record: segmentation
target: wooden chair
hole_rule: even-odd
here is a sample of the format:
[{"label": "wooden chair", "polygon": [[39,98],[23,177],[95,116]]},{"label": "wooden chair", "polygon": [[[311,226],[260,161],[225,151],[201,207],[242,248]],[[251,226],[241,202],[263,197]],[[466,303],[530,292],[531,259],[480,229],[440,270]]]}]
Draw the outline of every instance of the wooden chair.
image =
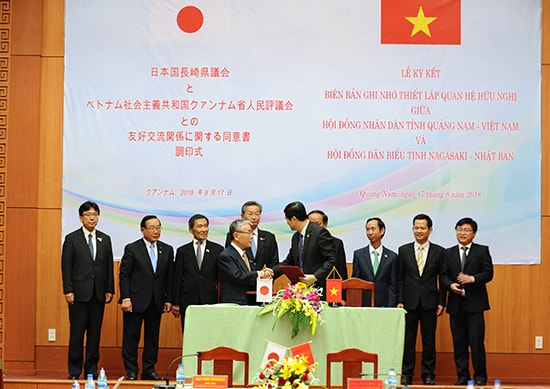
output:
[{"label": "wooden chair", "polygon": [[369,290],[371,293],[371,307],[375,307],[375,284],[371,282],[358,278],[348,278],[342,282],[342,288],[346,295],[346,306],[357,307],[362,307],[362,298],[364,290]]},{"label": "wooden chair", "polygon": [[[197,373],[199,376],[202,372],[202,367],[203,361],[213,361],[213,375],[224,375],[228,376],[228,387],[248,387],[249,367],[249,354],[226,346],[219,346],[207,351],[203,351],[199,357],[198,355],[198,362]],[[239,361],[244,363],[244,384],[237,384],[233,381],[234,361]]]},{"label": "wooden chair", "polygon": [[373,364],[373,371],[374,379],[378,379],[378,355],[374,353],[370,353],[356,348],[348,348],[337,352],[327,353],[326,362],[326,385],[328,389],[331,389],[332,385],[331,380],[331,363],[342,362],[342,387],[343,389],[347,388],[347,378],[361,378],[362,368],[362,363],[364,362]]}]

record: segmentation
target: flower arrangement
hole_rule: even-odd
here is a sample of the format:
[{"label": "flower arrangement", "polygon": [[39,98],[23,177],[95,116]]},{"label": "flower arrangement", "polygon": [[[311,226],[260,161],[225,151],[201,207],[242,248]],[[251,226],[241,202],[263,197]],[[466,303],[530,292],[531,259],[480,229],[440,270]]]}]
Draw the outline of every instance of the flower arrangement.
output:
[{"label": "flower arrangement", "polygon": [[299,282],[294,285],[289,285],[283,289],[279,290],[272,302],[261,309],[258,315],[262,315],[271,311],[275,317],[273,325],[273,329],[280,318],[286,314],[288,314],[292,327],[292,331],[291,338],[293,338],[306,329],[310,324],[311,328],[311,335],[315,334],[318,324],[324,323],[321,313],[323,309],[327,304],[325,301],[321,301],[322,288],[308,287],[304,282]]},{"label": "flower arrangement", "polygon": [[256,388],[265,389],[305,389],[317,381],[313,375],[318,365],[317,363],[312,364],[308,364],[307,357],[300,355],[295,356],[288,356],[279,361],[272,359],[268,361],[263,370],[253,380],[260,383]]}]

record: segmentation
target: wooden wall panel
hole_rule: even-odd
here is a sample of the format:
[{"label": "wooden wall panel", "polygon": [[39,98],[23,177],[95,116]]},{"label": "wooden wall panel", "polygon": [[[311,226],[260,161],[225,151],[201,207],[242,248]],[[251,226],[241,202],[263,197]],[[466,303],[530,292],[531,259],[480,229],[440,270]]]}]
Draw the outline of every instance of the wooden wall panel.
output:
[{"label": "wooden wall panel", "polygon": [[39,57],[21,57],[12,55],[10,62],[10,83],[9,98],[10,102],[9,125],[9,141],[8,156],[9,160],[8,189],[7,207],[36,207],[38,191],[37,183],[38,163],[39,114],[41,62]]},{"label": "wooden wall panel", "polygon": [[11,2],[12,8],[12,33],[11,52],[12,56],[33,56],[41,55],[42,35],[43,0],[16,0]]},{"label": "wooden wall panel", "polygon": [[[62,186],[63,130],[64,62],[62,57],[55,57],[51,58],[42,58],[41,63],[40,92],[40,111],[38,155],[38,174],[37,178],[38,184],[38,193],[37,204],[38,208],[61,209],[62,195]],[[62,226],[59,225],[59,234]]]},{"label": "wooden wall panel", "polygon": [[42,56],[47,57],[63,57],[64,53],[64,8],[65,0],[40,0],[43,4],[43,18],[42,41]]},{"label": "wooden wall panel", "polygon": [[6,267],[10,271],[6,273],[5,314],[5,329],[6,335],[4,341],[5,348],[4,371],[9,370],[11,361],[29,362],[34,363],[35,330],[36,320],[36,300],[35,296],[36,290],[35,280],[36,270],[35,260],[36,252],[37,218],[35,209],[7,209],[7,228],[10,233],[6,235],[7,259]]}]

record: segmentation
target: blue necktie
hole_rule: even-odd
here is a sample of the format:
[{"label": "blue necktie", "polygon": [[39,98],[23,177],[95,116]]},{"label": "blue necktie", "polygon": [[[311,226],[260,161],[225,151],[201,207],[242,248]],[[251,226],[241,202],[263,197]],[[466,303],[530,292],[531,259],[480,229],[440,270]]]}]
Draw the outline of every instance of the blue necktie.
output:
[{"label": "blue necktie", "polygon": [[303,267],[303,237],[301,233],[299,233],[299,261],[298,265],[301,270]]},{"label": "blue necktie", "polygon": [[91,255],[93,260],[95,260],[94,254],[94,250],[92,238],[92,234],[90,233],[88,236],[88,245],[90,252]]},{"label": "blue necktie", "polygon": [[253,233],[252,246],[253,247],[251,247],[254,258],[256,257],[257,248],[256,239],[256,233]]},{"label": "blue necktie", "polygon": [[150,253],[151,261],[154,272],[156,272],[157,263],[157,259],[155,251],[155,247],[154,243],[150,243]]}]

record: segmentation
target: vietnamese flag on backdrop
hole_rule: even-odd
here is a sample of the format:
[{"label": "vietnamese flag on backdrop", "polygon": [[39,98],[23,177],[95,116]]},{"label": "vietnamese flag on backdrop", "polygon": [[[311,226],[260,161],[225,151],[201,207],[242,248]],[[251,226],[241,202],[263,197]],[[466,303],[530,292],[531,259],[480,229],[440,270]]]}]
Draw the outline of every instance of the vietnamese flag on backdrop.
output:
[{"label": "vietnamese flag on backdrop", "polygon": [[381,0],[381,44],[426,44],[449,45],[459,45],[461,41],[461,9],[460,0]]}]

